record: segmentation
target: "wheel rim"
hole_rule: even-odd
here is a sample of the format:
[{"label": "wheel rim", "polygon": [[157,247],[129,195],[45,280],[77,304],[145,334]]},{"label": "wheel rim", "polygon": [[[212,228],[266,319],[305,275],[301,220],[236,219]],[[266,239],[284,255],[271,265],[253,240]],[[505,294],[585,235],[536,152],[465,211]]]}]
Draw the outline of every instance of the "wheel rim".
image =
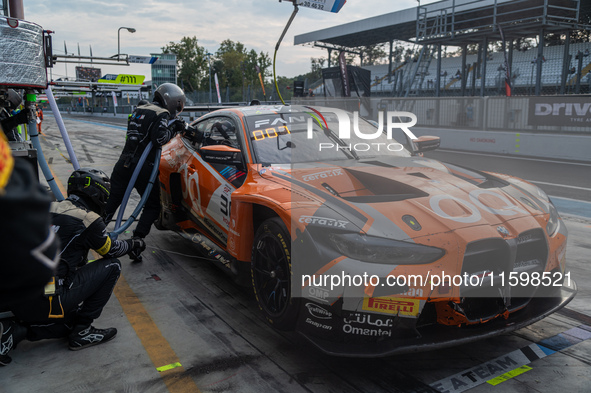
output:
[{"label": "wheel rim", "polygon": [[270,234],[265,234],[258,242],[255,251],[253,269],[253,276],[255,286],[261,305],[268,314],[272,316],[279,316],[284,313],[289,304],[290,292],[290,272],[288,259],[283,249],[282,245],[276,237]]}]

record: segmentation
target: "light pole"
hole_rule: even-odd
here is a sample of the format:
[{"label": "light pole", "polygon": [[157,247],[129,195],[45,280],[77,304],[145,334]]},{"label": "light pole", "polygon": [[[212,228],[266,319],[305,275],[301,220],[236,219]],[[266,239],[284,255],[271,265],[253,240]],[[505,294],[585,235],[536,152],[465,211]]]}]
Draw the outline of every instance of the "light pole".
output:
[{"label": "light pole", "polygon": [[212,103],[212,84],[211,65],[211,56],[212,54],[208,52],[207,54],[206,52],[206,56],[208,56],[209,70],[209,102]]},{"label": "light pole", "polygon": [[120,31],[121,29],[125,29],[131,33],[135,33],[136,31],[136,29],[135,28],[125,27],[120,27],[118,30],[118,51],[117,58],[119,61],[120,57]]}]

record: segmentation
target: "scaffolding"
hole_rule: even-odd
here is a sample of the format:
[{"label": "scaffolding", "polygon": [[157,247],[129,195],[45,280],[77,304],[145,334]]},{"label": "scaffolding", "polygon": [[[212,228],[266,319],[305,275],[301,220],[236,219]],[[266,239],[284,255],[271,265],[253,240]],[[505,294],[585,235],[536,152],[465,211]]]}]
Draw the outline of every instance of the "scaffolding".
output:
[{"label": "scaffolding", "polygon": [[[570,31],[590,30],[591,26],[581,23],[581,0],[444,0],[408,9],[297,36],[293,42],[300,44],[312,43],[317,46],[329,44],[356,51],[362,46],[384,43],[391,43],[387,76],[391,95],[401,97],[420,95],[427,70],[434,59],[437,63],[437,75],[433,84],[434,96],[439,97],[448,86],[445,75],[441,75],[441,46],[459,46],[462,54],[460,72],[453,82],[459,95],[486,95],[491,89],[487,82],[488,44],[492,41],[503,41],[503,46],[508,48],[509,55],[505,67],[509,69],[507,76],[512,77],[512,50],[516,39],[537,37],[538,43],[531,83],[533,87],[531,94],[541,95],[544,52],[544,36],[549,33],[559,34],[565,37],[560,73],[561,81],[550,92],[563,94],[567,92],[579,93],[582,78],[591,71],[589,64],[583,62],[581,56],[577,57],[578,63],[574,71],[571,65],[573,55],[569,54]],[[417,57],[406,61],[405,66],[395,66],[392,62],[394,41],[407,41],[415,46]],[[466,65],[467,47],[474,44],[478,45],[478,59],[472,64]],[[467,84],[470,78],[473,85]]]}]

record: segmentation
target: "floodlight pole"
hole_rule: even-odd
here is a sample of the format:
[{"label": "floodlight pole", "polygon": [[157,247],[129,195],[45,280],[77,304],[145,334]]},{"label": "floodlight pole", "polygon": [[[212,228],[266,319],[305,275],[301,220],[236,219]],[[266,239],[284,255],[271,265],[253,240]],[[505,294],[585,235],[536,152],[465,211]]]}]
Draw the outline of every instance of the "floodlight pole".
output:
[{"label": "floodlight pole", "polygon": [[125,29],[131,33],[135,33],[137,29],[133,28],[125,27],[120,27],[118,30],[118,47],[117,58],[119,61],[120,57],[120,33],[121,29]]}]

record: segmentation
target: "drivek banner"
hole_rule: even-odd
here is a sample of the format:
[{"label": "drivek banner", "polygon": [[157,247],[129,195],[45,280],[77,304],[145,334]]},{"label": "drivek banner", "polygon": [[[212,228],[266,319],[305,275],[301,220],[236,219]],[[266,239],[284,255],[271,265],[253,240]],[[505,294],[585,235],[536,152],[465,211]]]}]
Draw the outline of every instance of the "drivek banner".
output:
[{"label": "drivek banner", "polygon": [[528,124],[534,126],[587,126],[591,127],[591,97],[569,97],[562,96],[558,97],[533,97],[529,99],[528,118]]}]

